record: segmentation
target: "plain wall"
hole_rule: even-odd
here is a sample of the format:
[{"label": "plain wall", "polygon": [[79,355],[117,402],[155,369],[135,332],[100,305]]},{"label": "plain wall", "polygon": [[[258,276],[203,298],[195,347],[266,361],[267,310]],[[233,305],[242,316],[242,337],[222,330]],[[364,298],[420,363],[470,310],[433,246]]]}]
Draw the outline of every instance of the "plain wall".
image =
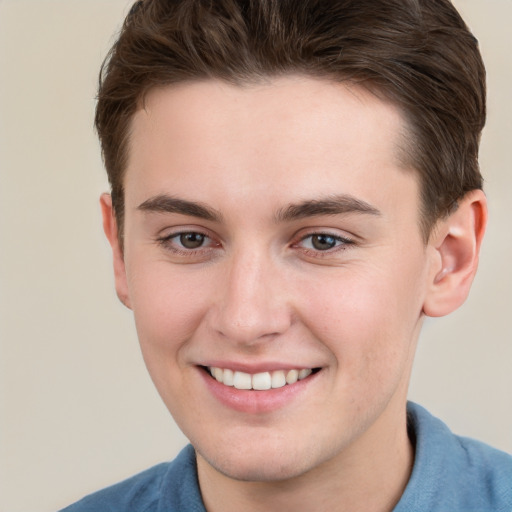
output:
[{"label": "plain wall", "polygon": [[[130,2],[121,0],[0,0],[0,512],[49,512],[156,463],[173,457],[185,442],[153,388],[140,356],[131,313],[118,303],[114,292],[109,249],[101,231],[98,196],[108,189],[92,124],[98,69]],[[509,23],[512,18],[511,0],[458,0],[456,4],[480,40],[489,75],[489,118],[482,145],[481,161],[490,205],[490,225],[482,253],[481,268],[468,302],[451,317],[427,321],[420,343],[409,396],[443,418],[455,432],[478,438],[512,453],[512,325],[510,320],[512,301],[512,148],[512,67]]]}]

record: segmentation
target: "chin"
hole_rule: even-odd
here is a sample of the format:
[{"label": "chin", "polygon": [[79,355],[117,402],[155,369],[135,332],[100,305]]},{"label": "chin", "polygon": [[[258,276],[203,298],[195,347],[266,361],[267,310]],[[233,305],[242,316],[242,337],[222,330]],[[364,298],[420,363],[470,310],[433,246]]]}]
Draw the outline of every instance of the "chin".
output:
[{"label": "chin", "polygon": [[216,471],[233,480],[249,482],[276,482],[288,480],[298,477],[305,472],[302,468],[298,468],[297,466],[284,464],[280,462],[276,464],[275,461],[269,461],[265,463],[251,464],[246,462],[242,463],[235,461],[231,462],[223,461],[219,464],[215,461],[213,462],[207,461]]},{"label": "chin", "polygon": [[224,452],[211,454],[197,450],[198,454],[216,471],[233,480],[251,482],[278,482],[293,479],[307,472],[316,465],[312,457],[295,449],[288,447],[281,451],[270,448],[263,448],[259,445],[253,447],[253,450],[245,448],[244,450],[232,449],[228,453]]}]

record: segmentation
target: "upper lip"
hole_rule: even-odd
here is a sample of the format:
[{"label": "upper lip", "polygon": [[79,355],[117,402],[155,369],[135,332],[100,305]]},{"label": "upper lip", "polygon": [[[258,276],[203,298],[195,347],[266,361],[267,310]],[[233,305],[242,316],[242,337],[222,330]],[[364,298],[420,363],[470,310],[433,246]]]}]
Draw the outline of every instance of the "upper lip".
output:
[{"label": "upper lip", "polygon": [[255,374],[265,372],[270,372],[279,370],[283,370],[285,371],[295,369],[310,369],[319,368],[320,366],[306,364],[292,363],[285,363],[274,361],[251,363],[247,363],[231,361],[211,361],[198,365],[210,368],[215,367],[213,368],[229,369],[234,371],[238,371],[250,374]]}]

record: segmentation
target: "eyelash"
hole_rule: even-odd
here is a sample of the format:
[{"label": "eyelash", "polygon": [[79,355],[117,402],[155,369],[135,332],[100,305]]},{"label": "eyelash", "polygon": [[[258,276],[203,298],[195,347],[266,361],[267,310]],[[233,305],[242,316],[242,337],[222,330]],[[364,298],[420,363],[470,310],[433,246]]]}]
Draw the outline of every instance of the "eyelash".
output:
[{"label": "eyelash", "polygon": [[[178,256],[193,257],[220,246],[220,243],[215,243],[212,237],[201,231],[195,230],[183,231],[170,234],[156,239],[157,243],[162,246],[165,250],[170,251]],[[314,231],[300,237],[298,241],[291,244],[291,247],[295,248],[308,239],[315,237],[324,237],[333,239],[336,245],[333,247],[325,250],[302,247],[302,251],[307,255],[317,258],[328,257],[337,252],[345,250],[350,246],[355,244],[354,240],[350,238],[333,234],[328,232],[320,231]],[[196,248],[181,248],[177,246],[175,240],[184,235],[200,235],[206,241],[214,242],[214,246],[206,246],[202,245]]]},{"label": "eyelash", "polygon": [[322,231],[315,231],[300,237],[299,241],[293,244],[294,247],[308,239],[312,239],[314,237],[324,237],[333,239],[336,245],[330,249],[322,250],[303,247],[303,251],[308,255],[312,255],[316,258],[329,257],[338,252],[346,250],[350,246],[355,244],[354,240],[350,238]]},{"label": "eyelash", "polygon": [[[188,230],[186,231],[182,231],[170,234],[156,239],[157,243],[163,247],[166,250],[170,251],[178,256],[193,257],[203,253],[211,249],[213,247],[206,247],[202,245],[195,249],[177,247],[175,240],[184,235],[201,235],[205,240],[209,240],[213,242],[213,239],[204,232],[196,230]],[[221,244],[215,244],[218,246]]]}]

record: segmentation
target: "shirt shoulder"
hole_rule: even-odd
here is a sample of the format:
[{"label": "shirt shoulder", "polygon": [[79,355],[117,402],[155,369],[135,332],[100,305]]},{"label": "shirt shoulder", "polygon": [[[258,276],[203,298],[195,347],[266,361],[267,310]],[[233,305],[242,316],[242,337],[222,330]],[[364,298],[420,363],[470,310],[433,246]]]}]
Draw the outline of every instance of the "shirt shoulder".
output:
[{"label": "shirt shoulder", "polygon": [[183,449],[177,457],[171,462],[159,464],[123,481],[89,495],[60,511],[62,512],[176,512],[184,510],[189,510],[195,512],[204,512],[204,508],[199,491],[195,461],[195,454],[193,448],[189,445]]},{"label": "shirt shoulder", "polygon": [[404,493],[394,512],[427,510],[434,512],[512,512],[512,456],[475,440],[454,435],[443,422],[434,417],[418,405],[410,403],[408,407],[408,416],[412,435],[415,439],[415,458],[412,475]]}]

